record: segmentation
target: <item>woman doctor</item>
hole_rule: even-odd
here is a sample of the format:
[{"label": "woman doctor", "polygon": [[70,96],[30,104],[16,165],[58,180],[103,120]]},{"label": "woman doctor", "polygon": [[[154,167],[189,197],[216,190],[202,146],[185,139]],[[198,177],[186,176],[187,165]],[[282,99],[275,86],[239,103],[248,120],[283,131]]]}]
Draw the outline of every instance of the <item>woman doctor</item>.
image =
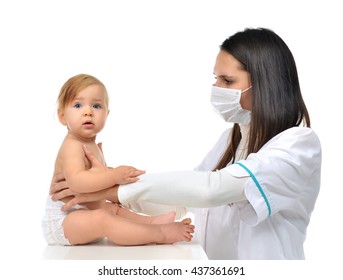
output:
[{"label": "woman doctor", "polygon": [[[291,52],[282,39],[271,30],[261,28],[257,29],[246,29],[231,36],[222,43],[214,67],[216,81],[212,88],[211,101],[218,114],[226,121],[234,123],[233,127],[226,130],[195,171],[181,171],[142,175],[138,182],[105,190],[97,193],[78,195],[64,206],[64,210],[77,203],[104,198],[129,206],[144,209],[144,203],[158,203],[168,205],[194,207],[195,213],[196,236],[210,259],[305,259],[303,247],[306,232],[320,187],[321,155],[320,141],[315,133],[310,127],[310,118],[301,94],[295,62]],[[57,178],[53,182],[52,191],[56,200],[71,194],[64,182]],[[101,166],[86,148],[85,155],[91,160],[94,170],[107,167]]]}]

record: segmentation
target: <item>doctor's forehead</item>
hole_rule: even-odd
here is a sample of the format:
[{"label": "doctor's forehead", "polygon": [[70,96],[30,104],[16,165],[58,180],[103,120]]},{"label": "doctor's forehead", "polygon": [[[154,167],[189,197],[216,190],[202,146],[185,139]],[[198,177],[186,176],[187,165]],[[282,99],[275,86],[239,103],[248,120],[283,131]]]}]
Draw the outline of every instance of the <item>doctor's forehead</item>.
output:
[{"label": "doctor's forehead", "polygon": [[240,73],[238,72],[244,71],[241,64],[237,59],[227,52],[223,51],[220,51],[217,56],[214,67],[214,74],[218,76],[234,76]]}]

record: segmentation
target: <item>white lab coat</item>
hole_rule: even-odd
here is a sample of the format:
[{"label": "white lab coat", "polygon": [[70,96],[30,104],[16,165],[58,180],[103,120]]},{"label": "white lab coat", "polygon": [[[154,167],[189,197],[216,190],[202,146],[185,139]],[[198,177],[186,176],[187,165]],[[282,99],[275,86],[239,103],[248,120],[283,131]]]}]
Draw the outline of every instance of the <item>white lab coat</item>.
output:
[{"label": "white lab coat", "polygon": [[[119,199],[124,205],[139,201],[160,202],[164,204],[205,208],[195,209],[196,238],[202,245],[210,259],[304,259],[303,245],[306,235],[306,231],[320,187],[321,153],[320,141],[312,129],[301,127],[294,127],[283,132],[273,138],[261,148],[259,152],[251,154],[244,160],[239,160],[237,164],[230,164],[219,172],[205,172],[213,169],[228,144],[228,139],[231,129],[225,132],[214,147],[207,155],[196,171],[168,173],[148,175],[138,182],[137,186],[121,186],[118,193]],[[234,177],[245,179],[233,181],[229,181]],[[205,198],[210,195],[210,199]]]}]

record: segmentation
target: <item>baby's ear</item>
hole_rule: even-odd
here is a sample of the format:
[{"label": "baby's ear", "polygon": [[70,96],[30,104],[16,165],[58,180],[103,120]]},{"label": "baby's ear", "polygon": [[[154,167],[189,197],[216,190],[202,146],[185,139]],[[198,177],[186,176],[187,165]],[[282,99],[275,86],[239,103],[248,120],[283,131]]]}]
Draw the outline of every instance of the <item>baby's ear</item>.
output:
[{"label": "baby's ear", "polygon": [[60,109],[57,111],[59,120],[62,125],[66,125],[67,124],[64,116],[64,110],[60,110]]}]

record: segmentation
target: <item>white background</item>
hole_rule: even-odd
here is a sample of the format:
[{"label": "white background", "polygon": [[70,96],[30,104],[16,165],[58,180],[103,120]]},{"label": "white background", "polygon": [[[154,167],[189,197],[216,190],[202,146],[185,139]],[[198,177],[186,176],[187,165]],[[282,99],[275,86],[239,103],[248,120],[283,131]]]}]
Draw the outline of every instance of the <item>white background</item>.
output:
[{"label": "white background", "polygon": [[199,163],[227,126],[213,111],[209,101],[214,61],[220,45],[225,38],[247,27],[264,27],[272,29],[284,39],[293,53],[297,64],[302,91],[311,116],[312,126],[321,139],[323,152],[322,179],[321,190],[308,231],[305,247],[307,260],[316,264],[310,271],[314,273],[320,263],[323,275],[330,272],[341,256],[343,232],[340,211],[342,190],[341,169],[341,142],[338,135],[341,127],[342,63],[342,16],[337,1],[238,1],[201,0],[177,1],[138,0],[116,1],[0,1],[0,41],[1,147],[1,227],[2,259],[7,261],[9,267],[23,273],[20,266],[32,262],[40,266],[42,253],[46,245],[41,233],[40,222],[51,177],[55,156],[66,131],[56,117],[56,99],[61,86],[70,77],[79,73],[89,73],[104,81],[111,98],[110,113],[106,127],[97,140],[102,141],[107,162],[111,166],[128,164],[151,172],[192,169]]}]

